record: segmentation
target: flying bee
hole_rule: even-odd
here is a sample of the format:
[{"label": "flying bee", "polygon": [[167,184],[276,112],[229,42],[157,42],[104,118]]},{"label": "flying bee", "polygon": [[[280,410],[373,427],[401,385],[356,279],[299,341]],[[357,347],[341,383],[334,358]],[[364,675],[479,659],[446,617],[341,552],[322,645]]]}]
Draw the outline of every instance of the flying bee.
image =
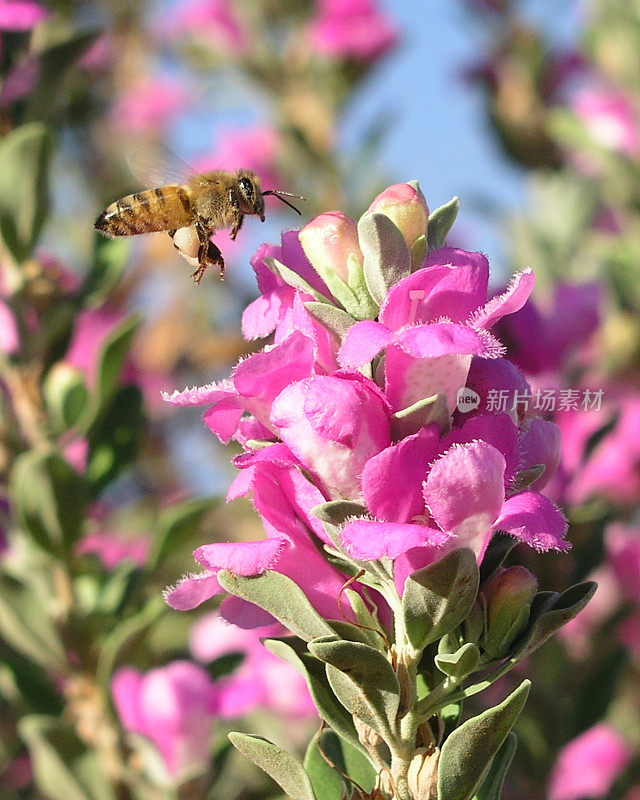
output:
[{"label": "flying bee", "polygon": [[108,206],[95,221],[95,228],[104,234],[112,237],[166,231],[181,255],[195,270],[191,278],[199,284],[207,267],[218,265],[222,280],[225,272],[225,262],[219,247],[209,238],[220,228],[231,228],[230,236],[234,241],[241,228],[245,215],[255,215],[265,222],[265,197],[270,195],[275,197],[298,213],[302,213],[284,197],[304,197],[273,189],[262,191],[259,177],[251,170],[240,169],[235,172],[216,170],[194,175],[184,184],[172,184],[126,196]]}]

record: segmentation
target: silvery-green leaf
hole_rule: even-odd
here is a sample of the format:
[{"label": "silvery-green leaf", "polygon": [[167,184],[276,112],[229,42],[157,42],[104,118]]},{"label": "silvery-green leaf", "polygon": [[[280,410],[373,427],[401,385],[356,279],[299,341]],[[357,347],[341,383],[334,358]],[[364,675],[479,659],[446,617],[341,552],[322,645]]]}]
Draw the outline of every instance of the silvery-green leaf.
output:
[{"label": "silvery-green leaf", "polygon": [[309,777],[304,768],[296,758],[286,751],[261,737],[233,731],[229,736],[230,741],[242,754],[268,774],[272,779],[278,783],[291,800],[315,800],[315,795]]},{"label": "silvery-green leaf", "polygon": [[448,676],[460,680],[475,671],[480,661],[480,652],[477,646],[472,643],[466,643],[454,653],[441,653],[436,655],[434,659],[435,663],[439,670]]},{"label": "silvery-green leaf", "polygon": [[515,733],[511,732],[507,737],[504,743],[494,758],[488,773],[482,784],[475,795],[474,800],[500,800],[503,786],[508,770],[514,757],[517,745],[517,737]]},{"label": "silvery-green leaf", "polygon": [[344,739],[351,743],[356,748],[364,751],[363,747],[359,741],[352,719],[343,706],[339,703],[329,685],[324,664],[314,656],[309,653],[304,642],[296,637],[284,637],[279,639],[272,638],[264,639],[263,644],[268,650],[289,663],[305,677],[311,695],[321,717],[329,725]]},{"label": "silvery-green leaf", "polygon": [[526,470],[519,472],[516,476],[513,482],[510,490],[511,494],[515,494],[519,492],[523,491],[533,484],[544,474],[546,467],[544,464],[539,464]]},{"label": "silvery-green leaf", "polygon": [[341,344],[349,329],[357,320],[345,311],[333,305],[313,301],[309,301],[304,304],[307,311],[332,333],[333,333]]},{"label": "silvery-green leaf", "polygon": [[539,647],[560,628],[576,616],[587,604],[595,593],[597,586],[596,582],[588,581],[572,586],[561,594],[551,593],[538,593],[531,606],[530,621],[528,629],[519,641],[515,655],[520,660],[530,654]]},{"label": "silvery-green leaf", "polygon": [[429,253],[444,246],[446,241],[446,238],[456,219],[460,208],[460,199],[456,196],[446,204],[433,211],[429,217],[427,239]]},{"label": "silvery-green leaf", "polygon": [[488,772],[491,762],[502,746],[523,708],[527,698],[531,682],[526,680],[502,703],[466,721],[451,733],[442,746],[439,765],[438,788],[438,800],[470,800]]},{"label": "silvery-green leaf", "polygon": [[[305,755],[304,765],[317,797],[323,800],[342,800],[343,778],[337,770],[341,771],[350,777],[367,792],[371,792],[375,784],[377,773],[369,761],[360,750],[353,747],[338,736],[334,731],[326,730],[317,733],[310,742]],[[327,760],[328,758],[337,768],[331,767]]]},{"label": "silvery-green leaf", "polygon": [[423,266],[427,253],[428,246],[427,241],[427,237],[423,235],[416,239],[411,246],[411,267],[413,273]]},{"label": "silvery-green leaf", "polygon": [[440,638],[460,624],[471,610],[477,594],[479,582],[479,572],[474,552],[468,548],[459,548],[432,564],[412,574],[407,580],[403,597],[403,610],[408,639],[418,654],[431,642]]},{"label": "silvery-green leaf", "polygon": [[311,641],[308,646],[311,652],[327,664],[327,674],[331,687],[338,698],[348,710],[386,738],[394,729],[399,706],[400,686],[393,669],[383,654],[378,650],[365,644],[338,640],[328,637]]},{"label": "silvery-green leaf", "polygon": [[328,620],[329,624],[335,632],[341,639],[352,642],[359,642],[378,649],[383,640],[373,631],[355,625],[345,620]]},{"label": "silvery-green leaf", "polygon": [[384,214],[376,213],[365,213],[358,222],[359,242],[364,259],[363,268],[366,285],[370,295],[377,304],[381,305],[391,288],[402,279],[411,274],[411,258],[408,247],[402,233],[392,220]]},{"label": "silvery-green leaf", "polygon": [[51,136],[46,126],[40,122],[30,122],[4,134],[0,144],[0,234],[6,247],[16,262],[21,263],[29,257],[38,239],[49,208],[48,171],[52,146]]},{"label": "silvery-green leaf", "polygon": [[65,663],[64,648],[59,636],[53,619],[49,617],[35,589],[9,575],[0,575],[0,634],[15,650],[41,666],[51,670],[61,669]]},{"label": "silvery-green leaf", "polygon": [[272,257],[265,257],[263,262],[271,271],[280,276],[286,283],[294,288],[302,290],[312,296],[319,302],[333,305],[332,301],[313,287],[301,276],[278,260]]},{"label": "silvery-green leaf", "polygon": [[395,438],[400,439],[417,432],[430,423],[436,423],[442,436],[448,433],[451,427],[451,416],[448,408],[446,396],[441,393],[420,400],[413,404],[393,414],[392,425]]},{"label": "silvery-green leaf", "polygon": [[380,308],[371,296],[367,287],[364,272],[363,266],[354,254],[350,254],[348,260],[348,282],[351,289],[358,302],[357,316],[357,320],[374,319],[378,316]]},{"label": "silvery-green leaf", "polygon": [[322,521],[337,526],[343,525],[349,519],[353,517],[361,517],[368,514],[366,507],[362,504],[347,500],[336,500],[323,503],[316,506],[310,512]]},{"label": "silvery-green leaf", "polygon": [[253,577],[243,577],[222,569],[217,575],[220,585],[228,592],[251,602],[266,610],[293,632],[306,641],[322,636],[332,635],[333,631],[312,605],[302,590],[293,580],[282,574],[272,571],[267,571],[261,575]]},{"label": "silvery-green leaf", "polygon": [[336,272],[332,267],[326,267],[322,272],[322,277],[334,298],[344,309],[349,315],[359,319],[359,303],[354,293],[350,287]]},{"label": "silvery-green leaf", "polygon": [[116,796],[110,780],[107,778],[96,750],[87,748],[70,728],[58,718],[38,715],[22,717],[18,725],[20,735],[27,745],[38,791],[49,800],[115,800]]}]

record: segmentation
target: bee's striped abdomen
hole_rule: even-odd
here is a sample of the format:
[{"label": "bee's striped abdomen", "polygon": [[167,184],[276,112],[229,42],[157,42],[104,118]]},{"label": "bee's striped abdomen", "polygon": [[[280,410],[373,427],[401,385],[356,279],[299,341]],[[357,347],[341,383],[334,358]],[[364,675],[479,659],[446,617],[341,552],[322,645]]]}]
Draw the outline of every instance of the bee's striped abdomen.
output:
[{"label": "bee's striped abdomen", "polygon": [[168,186],[127,196],[110,205],[98,218],[95,223],[95,228],[110,236],[125,236],[152,232],[174,230],[190,224],[193,220],[193,213],[188,188],[181,186]]}]

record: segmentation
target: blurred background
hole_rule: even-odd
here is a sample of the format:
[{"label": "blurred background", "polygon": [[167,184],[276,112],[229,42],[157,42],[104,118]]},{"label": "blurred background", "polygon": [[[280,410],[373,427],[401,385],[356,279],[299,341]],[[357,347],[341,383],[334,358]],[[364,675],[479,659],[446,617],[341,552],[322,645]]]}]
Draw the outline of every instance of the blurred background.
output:
[{"label": "blurred background", "polygon": [[[253,800],[279,797],[279,789],[227,746],[229,729],[250,729],[301,753],[320,726],[301,676],[260,647],[259,636],[278,634],[271,624],[251,631],[229,627],[215,601],[194,612],[174,613],[162,602],[162,589],[193,568],[192,550],[203,541],[259,538],[259,523],[247,501],[223,501],[234,472],[229,457],[191,409],[172,410],[161,401],[161,391],[216,381],[263,341],[246,342],[241,333],[241,310],[259,294],[250,260],[258,245],[328,209],[359,216],[386,184],[418,178],[432,210],[458,194],[463,205],[449,243],[488,254],[497,292],[519,268],[533,266],[539,280],[533,303],[503,322],[499,335],[533,387],[566,398],[544,412],[563,430],[563,461],[548,492],[570,518],[571,555],[519,554],[548,590],[594,575],[601,587],[589,607],[525,666],[535,683],[518,728],[519,746],[504,795],[507,800],[639,800],[640,791],[640,4],[637,0],[452,0],[445,2],[359,0],[0,0],[0,800]],[[161,176],[240,166],[256,170],[265,186],[305,195],[301,217],[269,199],[265,224],[249,217],[235,243],[224,230],[216,238],[229,266],[224,284],[210,269],[198,287],[189,280],[190,269],[163,234],[109,241],[95,234],[92,221],[108,204],[131,191],[162,185]],[[505,697],[510,677],[496,687],[496,700]]]}]

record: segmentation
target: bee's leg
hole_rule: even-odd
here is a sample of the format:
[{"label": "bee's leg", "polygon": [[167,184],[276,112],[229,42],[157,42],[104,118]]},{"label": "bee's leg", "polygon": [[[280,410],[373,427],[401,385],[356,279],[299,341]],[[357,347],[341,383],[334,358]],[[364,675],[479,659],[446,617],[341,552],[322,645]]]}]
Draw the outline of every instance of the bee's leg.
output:
[{"label": "bee's leg", "polygon": [[235,240],[238,233],[242,225],[244,219],[244,215],[242,213],[238,212],[232,228],[230,236],[232,240]]},{"label": "bee's leg", "polygon": [[224,281],[225,273],[225,262],[220,250],[214,242],[209,241],[207,256],[207,261],[213,265],[218,265],[220,272],[220,279]]},{"label": "bee's leg", "polygon": [[220,276],[224,279],[225,264],[220,250],[209,238],[211,232],[200,222],[196,222],[195,226],[199,238],[200,244],[198,252],[198,258],[199,266],[192,275],[193,280],[199,284],[208,265],[218,265],[220,269]]},{"label": "bee's leg", "polygon": [[229,200],[234,212],[234,220],[230,236],[234,241],[242,225],[244,216],[240,209],[240,205],[238,195],[234,188],[229,190]]}]

